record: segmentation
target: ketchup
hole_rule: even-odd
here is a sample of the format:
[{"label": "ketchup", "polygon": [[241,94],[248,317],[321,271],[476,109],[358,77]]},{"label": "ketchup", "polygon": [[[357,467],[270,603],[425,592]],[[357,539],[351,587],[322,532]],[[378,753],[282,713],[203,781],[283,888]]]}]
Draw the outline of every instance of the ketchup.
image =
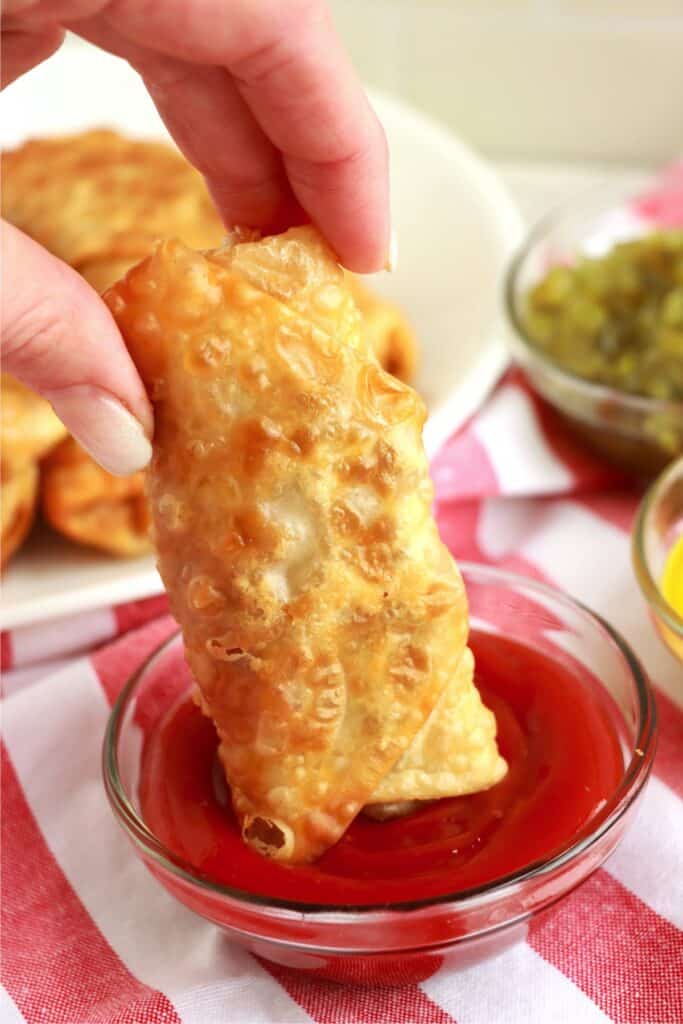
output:
[{"label": "ketchup", "polygon": [[403,818],[381,823],[359,815],[338,843],[312,865],[289,866],[263,857],[243,844],[216,755],[217,739],[212,723],[201,714],[187,692],[169,710],[147,740],[143,754],[140,794],[143,819],[159,840],[209,880],[263,896],[320,904],[355,905],[417,900],[452,893],[500,878],[556,853],[573,841],[611,796],[624,772],[624,758],[607,709],[581,678],[581,669],[571,668],[511,639],[473,631],[469,640],[476,659],[476,683],[484,701],[497,717],[499,749],[509,765],[507,775],[490,790],[470,796],[438,800]]}]

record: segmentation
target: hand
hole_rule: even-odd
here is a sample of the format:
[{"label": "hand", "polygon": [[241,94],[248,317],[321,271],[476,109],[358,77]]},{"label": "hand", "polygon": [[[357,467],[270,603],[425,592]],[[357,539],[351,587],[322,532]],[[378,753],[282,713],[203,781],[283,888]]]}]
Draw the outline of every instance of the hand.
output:
[{"label": "hand", "polygon": [[[204,175],[226,225],[241,223],[276,231],[307,218],[316,223],[347,268],[364,273],[387,265],[390,242],[387,159],[385,137],[335,34],[323,0],[166,0],[162,3],[131,0],[4,0],[2,27],[4,85],[57,50],[66,27],[127,61],[140,73],[177,145]],[[111,472],[129,473],[147,463],[150,454],[151,412],[141,384],[110,315],[93,291],[75,273],[7,224],[2,235],[5,278],[2,315],[4,368],[47,396],[74,435]]]}]

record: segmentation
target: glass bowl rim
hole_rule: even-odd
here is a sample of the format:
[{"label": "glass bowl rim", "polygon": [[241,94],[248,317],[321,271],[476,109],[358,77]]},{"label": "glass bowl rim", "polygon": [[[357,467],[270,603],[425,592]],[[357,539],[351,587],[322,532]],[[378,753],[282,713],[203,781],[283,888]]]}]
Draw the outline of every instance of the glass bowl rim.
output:
[{"label": "glass bowl rim", "polygon": [[639,795],[650,774],[656,747],[656,705],[652,686],[638,659],[621,635],[603,618],[584,604],[546,583],[495,567],[463,560],[458,565],[464,576],[478,576],[486,582],[529,587],[548,599],[559,602],[588,618],[603,630],[618,650],[630,673],[630,680],[635,686],[638,709],[637,733],[631,758],[612,797],[594,821],[587,824],[591,827],[550,857],[539,859],[516,871],[489,882],[452,893],[412,900],[355,905],[322,904],[265,896],[217,883],[199,874],[193,866],[169,850],[151,831],[130,802],[120,779],[116,743],[128,701],[153,661],[179,639],[179,628],[154,649],[125,683],[109,715],[102,748],[102,767],[105,790],[115,817],[134,844],[166,871],[192,886],[238,903],[265,910],[288,911],[294,915],[333,916],[336,922],[374,915],[401,914],[450,904],[465,909],[482,897],[493,896],[502,899],[522,883],[542,878],[582,856],[616,825]]},{"label": "glass bowl rim", "polygon": [[683,638],[683,619],[664,597],[650,570],[645,551],[645,535],[646,525],[658,502],[679,472],[683,481],[683,455],[672,461],[659,475],[647,490],[639,506],[632,535],[631,553],[635,573],[642,593],[651,608],[675,634]]},{"label": "glass bowl rim", "polygon": [[[582,204],[599,195],[614,195],[615,189],[613,184],[603,183],[583,190],[553,208],[534,222],[510,259],[504,277],[503,290],[504,304],[508,321],[512,328],[513,346],[524,352],[525,357],[541,366],[556,381],[573,386],[575,390],[582,391],[598,405],[605,403],[617,404],[646,416],[667,413],[683,415],[683,402],[629,393],[610,386],[592,381],[562,367],[540,350],[529,336],[518,313],[515,297],[516,284],[523,264],[532,249],[557,223],[570,217],[579,210]],[[612,429],[619,430],[618,426],[612,425]]]}]

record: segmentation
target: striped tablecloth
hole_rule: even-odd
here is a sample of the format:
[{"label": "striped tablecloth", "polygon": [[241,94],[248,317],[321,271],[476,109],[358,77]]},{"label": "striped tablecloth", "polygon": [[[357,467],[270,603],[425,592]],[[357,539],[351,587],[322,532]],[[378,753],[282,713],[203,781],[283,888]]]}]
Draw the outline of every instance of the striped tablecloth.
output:
[{"label": "striped tablecloth", "polygon": [[527,941],[495,960],[454,973],[443,967],[421,983],[401,988],[356,988],[309,980],[296,972],[259,962],[172,900],[140,864],[111,816],[100,779],[100,746],[109,706],[129,673],[173,627],[163,598],[88,613],[69,620],[25,627],[2,637],[4,677],[2,771],[2,937],[0,1022],[115,1024],[153,1022],[199,1024],[314,1021],[323,1024],[606,1024],[681,1024],[683,1020],[683,670],[661,646],[645,612],[629,562],[629,530],[639,496],[615,474],[581,452],[514,373],[507,376],[479,414],[446,445],[433,464],[440,531],[456,557],[495,564],[552,582],[605,615],[628,639],[651,674],[659,698],[660,742],[654,772],[637,822],[608,863],[545,918],[532,925]]}]

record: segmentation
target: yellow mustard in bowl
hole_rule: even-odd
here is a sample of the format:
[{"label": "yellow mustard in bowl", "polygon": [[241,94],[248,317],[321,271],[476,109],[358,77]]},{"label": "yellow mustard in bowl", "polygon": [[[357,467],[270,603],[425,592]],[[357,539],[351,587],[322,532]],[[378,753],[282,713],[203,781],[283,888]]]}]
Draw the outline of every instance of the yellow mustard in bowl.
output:
[{"label": "yellow mustard in bowl", "polygon": [[681,535],[674,544],[667,557],[661,583],[662,594],[670,606],[683,618],[683,535]]}]

